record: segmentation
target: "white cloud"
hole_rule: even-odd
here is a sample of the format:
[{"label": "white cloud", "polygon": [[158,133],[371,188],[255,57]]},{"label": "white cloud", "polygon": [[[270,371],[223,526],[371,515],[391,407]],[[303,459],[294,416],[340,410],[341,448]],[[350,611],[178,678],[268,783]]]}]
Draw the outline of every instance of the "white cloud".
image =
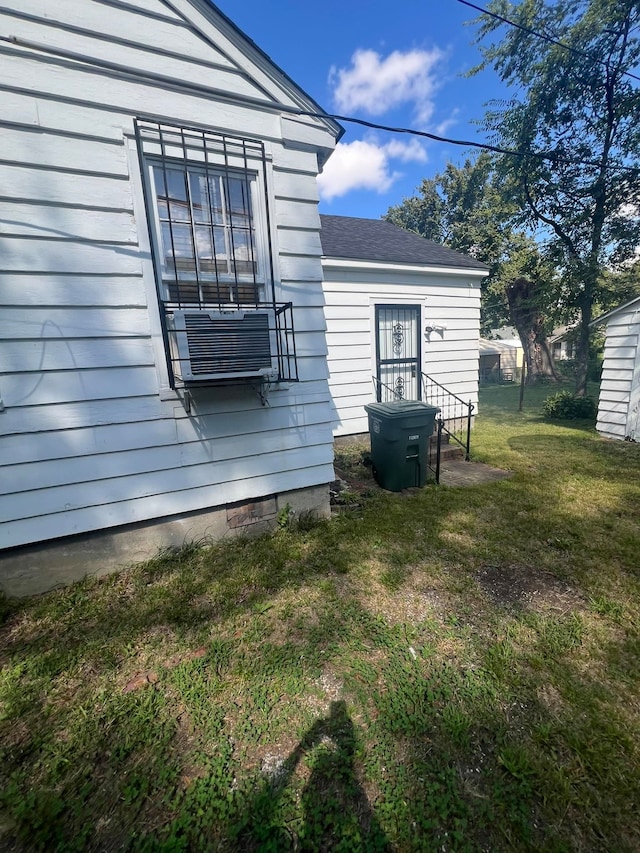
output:
[{"label": "white cloud", "polygon": [[450,129],[458,123],[458,117],[460,112],[459,108],[454,108],[451,113],[450,117],[443,120],[435,127],[434,133],[440,136],[444,136]]},{"label": "white cloud", "polygon": [[385,193],[402,174],[394,170],[391,161],[396,160],[403,162],[425,162],[428,156],[418,141],[413,139],[408,142],[394,140],[384,145],[379,145],[373,140],[357,140],[351,143],[339,143],[318,178],[318,183],[321,197],[326,200],[342,196],[353,190],[360,189],[373,190],[380,194]]},{"label": "white cloud", "polygon": [[335,86],[334,99],[338,109],[347,112],[353,112],[361,109],[372,115],[380,115],[397,106],[408,103],[413,104],[416,121],[425,126],[434,112],[434,96],[438,86],[437,66],[445,55],[437,47],[429,51],[416,49],[405,52],[394,51],[385,58],[375,51],[360,49],[353,54],[350,68],[331,68],[329,82]]},{"label": "white cloud", "polygon": [[426,152],[416,137],[406,142],[396,139],[392,140],[382,148],[390,158],[396,158],[404,162],[426,162],[428,158]]}]

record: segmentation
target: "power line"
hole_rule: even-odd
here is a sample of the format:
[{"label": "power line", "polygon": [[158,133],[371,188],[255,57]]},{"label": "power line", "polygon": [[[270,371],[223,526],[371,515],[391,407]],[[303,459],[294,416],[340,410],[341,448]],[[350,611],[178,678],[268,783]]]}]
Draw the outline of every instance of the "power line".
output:
[{"label": "power line", "polygon": [[[561,165],[577,165],[594,167],[599,169],[602,165],[598,162],[566,158],[550,152],[537,152],[506,148],[476,141],[463,140],[440,136],[432,133],[411,128],[389,126],[354,117],[322,112],[305,111],[294,108],[282,107],[283,111],[300,116],[325,119],[330,119],[340,122],[347,122],[390,133],[412,135],[448,144],[465,147],[470,147],[510,156],[525,157],[549,161]],[[613,164],[609,167],[621,171],[638,172],[640,167]]]},{"label": "power line", "polygon": [[[328,113],[324,111],[310,111],[275,103],[266,104],[250,98],[235,95],[234,97],[254,106],[260,106],[291,115],[351,123],[384,132],[414,136],[452,145],[489,151],[495,153],[523,158],[528,157],[561,165],[587,166],[600,169],[601,163],[563,157],[551,152],[536,152],[505,148],[477,141],[455,139],[412,128],[389,126],[354,117]],[[13,36],[0,35],[0,43],[24,48],[79,63],[84,66],[104,68],[128,76],[132,76],[131,70],[120,64],[83,55],[64,49],[57,48]],[[220,98],[231,99],[229,94],[201,84],[191,83],[181,83],[179,88],[193,91],[200,95],[213,95]],[[149,72],[136,72],[137,77],[144,77],[156,83],[176,85],[176,81],[158,74]],[[639,167],[620,164],[610,164],[609,168],[625,172],[638,173]]]},{"label": "power line", "polygon": [[[503,16],[488,10],[467,0],[457,0],[457,2],[474,9],[486,15],[546,42],[564,49],[578,56],[598,62],[603,65],[607,65],[605,61],[577,48],[573,47],[533,29],[517,23]],[[627,76],[636,80],[640,81],[640,77],[628,71],[621,72]]]},{"label": "power line", "polygon": [[[476,147],[496,153],[519,156],[531,156],[540,159],[554,159],[559,162],[574,163],[583,161],[575,161],[563,160],[551,154],[518,151],[513,149],[508,149],[486,143],[461,140],[440,136],[432,133],[411,128],[389,126],[354,117],[322,112],[303,111],[296,109],[285,108],[286,112],[291,112],[297,115],[315,118],[327,118],[342,122],[354,123],[369,128],[392,133],[413,135],[444,143],[465,147]],[[599,165],[595,163],[589,163],[585,161],[583,165]]]}]

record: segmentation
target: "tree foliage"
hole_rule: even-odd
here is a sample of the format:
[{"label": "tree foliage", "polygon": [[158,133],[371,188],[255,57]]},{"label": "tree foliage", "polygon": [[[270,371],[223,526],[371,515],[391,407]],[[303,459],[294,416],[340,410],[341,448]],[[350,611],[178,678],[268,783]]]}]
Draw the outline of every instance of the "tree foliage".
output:
[{"label": "tree foliage", "polygon": [[[546,238],[550,259],[562,273],[555,302],[579,320],[577,392],[585,393],[590,323],[599,300],[606,297],[607,270],[631,257],[640,240],[640,90],[632,75],[640,60],[640,4],[635,0],[526,0],[514,6],[505,0],[491,0],[489,10],[509,18],[527,29],[508,27],[500,42],[485,43],[503,25],[487,15],[480,16],[480,38],[484,59],[515,92],[513,99],[490,109],[484,120],[497,145],[522,152],[523,156],[502,156],[498,162],[499,173],[514,186],[521,199],[517,221]],[[541,40],[535,33],[543,33],[553,41]]]},{"label": "tree foliage", "polygon": [[530,381],[535,381],[540,375],[555,378],[553,360],[546,342],[547,335],[556,321],[559,309],[554,303],[555,273],[532,236],[513,224],[518,215],[517,199],[507,177],[501,179],[494,169],[493,157],[483,152],[476,159],[467,159],[461,167],[449,163],[444,172],[422,182],[418,194],[389,209],[385,218],[397,225],[471,256],[489,267],[489,276],[483,285],[482,316],[482,332],[487,335],[491,329],[513,324],[517,329],[524,348]]},{"label": "tree foliage", "polygon": [[640,295],[640,259],[632,263],[624,266],[618,270],[605,270],[601,280],[597,303],[599,313],[604,313]]}]

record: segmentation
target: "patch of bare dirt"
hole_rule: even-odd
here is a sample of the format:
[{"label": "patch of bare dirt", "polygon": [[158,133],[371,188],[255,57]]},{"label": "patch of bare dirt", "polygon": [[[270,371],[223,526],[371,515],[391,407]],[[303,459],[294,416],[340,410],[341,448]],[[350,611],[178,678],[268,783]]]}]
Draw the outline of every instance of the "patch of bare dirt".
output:
[{"label": "patch of bare dirt", "polygon": [[2,745],[7,751],[12,750],[21,751],[26,749],[31,740],[31,732],[29,727],[24,720],[17,720],[0,728],[0,734],[2,738]]},{"label": "patch of bare dirt", "polygon": [[[419,566],[407,573],[398,589],[390,590],[381,583],[376,583],[364,591],[355,591],[351,593],[368,612],[379,614],[391,625],[408,623],[413,624],[420,623],[427,619],[434,619],[441,622],[451,615],[459,615],[459,598],[441,587],[437,578],[431,576],[425,581],[425,575]],[[379,571],[383,571],[384,567],[380,564]]]},{"label": "patch of bare dirt", "polygon": [[315,606],[309,606],[302,604],[296,605],[295,624],[290,621],[286,616],[282,618],[277,613],[273,616],[269,627],[271,632],[268,636],[268,642],[273,645],[280,646],[287,644],[298,644],[302,645],[306,642],[309,632],[320,625],[320,619]]},{"label": "patch of bare dirt", "polygon": [[185,708],[180,706],[176,719],[176,729],[171,745],[171,751],[181,763],[180,786],[184,789],[188,788],[197,779],[204,778],[209,771],[194,759],[199,740],[191,720]]},{"label": "patch of bare dirt", "polygon": [[337,479],[336,484],[341,480],[344,485],[341,490],[346,486],[349,491],[360,494],[370,491],[376,491],[381,489],[372,476],[371,469],[359,465],[355,471],[348,470],[334,465],[334,469]]},{"label": "patch of bare dirt", "polygon": [[318,679],[313,682],[313,686],[317,691],[309,694],[306,698],[306,704],[313,712],[319,715],[324,715],[328,713],[332,702],[343,697],[344,684],[343,680],[339,678],[332,666],[327,663]]},{"label": "patch of bare dirt", "polygon": [[537,696],[538,700],[543,707],[548,710],[551,715],[555,717],[559,716],[564,710],[565,704],[559,691],[556,687],[550,684],[544,684],[537,688]]},{"label": "patch of bare dirt", "polygon": [[250,774],[257,769],[268,784],[276,786],[286,784],[293,775],[297,775],[304,765],[299,761],[300,744],[294,737],[284,736],[275,741],[264,742],[250,746],[246,744],[242,754],[235,753],[235,758],[242,764],[242,773]]},{"label": "patch of bare dirt", "polygon": [[582,596],[572,586],[549,572],[532,566],[519,565],[501,566],[491,566],[487,565],[478,570],[475,574],[477,582],[485,594],[495,603],[511,609],[527,609],[535,611],[553,611],[564,612],[585,605]]},{"label": "patch of bare dirt", "polygon": [[[159,676],[157,670],[146,670],[135,673],[127,682],[122,689],[122,692],[126,694],[137,690],[148,685],[155,685],[159,680]],[[194,650],[184,651],[176,653],[165,660],[162,664],[163,669],[171,669],[176,667],[183,663],[188,662],[206,657],[208,651],[204,645]]]},{"label": "patch of bare dirt", "polygon": [[324,692],[328,699],[332,701],[338,700],[342,696],[343,684],[342,679],[338,678],[335,673],[330,667],[325,667],[325,669],[316,683]]}]

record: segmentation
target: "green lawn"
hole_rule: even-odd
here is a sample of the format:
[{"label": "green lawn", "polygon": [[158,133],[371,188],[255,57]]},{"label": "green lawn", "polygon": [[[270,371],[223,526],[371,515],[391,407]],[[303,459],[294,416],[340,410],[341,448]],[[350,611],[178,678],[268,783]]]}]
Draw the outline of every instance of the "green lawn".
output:
[{"label": "green lawn", "polygon": [[640,667],[640,445],[601,441],[588,424],[545,423],[538,413],[547,389],[528,392],[525,411],[517,412],[518,387],[489,387],[483,392],[472,447],[475,459],[512,470],[512,479],[468,489],[427,488],[414,495],[394,495],[374,490],[329,523],[284,526],[272,535],[181,551],[114,576],[20,603],[0,602],[0,849],[192,851],[261,850],[461,850],[636,851],[640,849]]}]

